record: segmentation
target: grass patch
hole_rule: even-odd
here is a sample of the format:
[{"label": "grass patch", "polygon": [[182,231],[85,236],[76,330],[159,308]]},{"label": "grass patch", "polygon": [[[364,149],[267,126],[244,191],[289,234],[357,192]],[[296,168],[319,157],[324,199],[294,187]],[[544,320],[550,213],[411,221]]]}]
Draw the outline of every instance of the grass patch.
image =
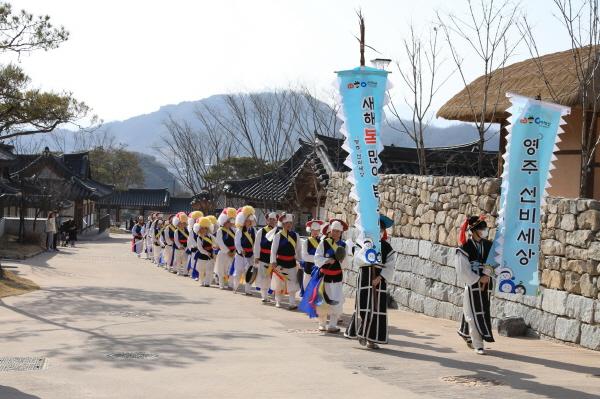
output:
[{"label": "grass patch", "polygon": [[4,270],[4,278],[0,279],[0,298],[11,296],[24,294],[33,291],[38,290],[41,288],[32,281],[28,279],[21,277],[10,271]]},{"label": "grass patch", "polygon": [[13,259],[24,259],[38,254],[42,249],[39,243],[40,239],[27,241],[23,243],[18,243],[15,236],[6,235],[0,239],[0,258]]}]

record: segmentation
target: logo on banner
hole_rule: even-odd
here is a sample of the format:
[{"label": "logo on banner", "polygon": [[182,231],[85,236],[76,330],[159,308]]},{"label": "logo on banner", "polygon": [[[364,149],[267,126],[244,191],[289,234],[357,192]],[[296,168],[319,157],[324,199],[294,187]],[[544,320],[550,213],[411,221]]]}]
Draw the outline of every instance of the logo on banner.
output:
[{"label": "logo on banner", "polygon": [[518,121],[522,124],[535,124],[545,128],[547,128],[551,126],[551,122],[544,120],[540,117],[529,116],[527,117],[523,117]]}]

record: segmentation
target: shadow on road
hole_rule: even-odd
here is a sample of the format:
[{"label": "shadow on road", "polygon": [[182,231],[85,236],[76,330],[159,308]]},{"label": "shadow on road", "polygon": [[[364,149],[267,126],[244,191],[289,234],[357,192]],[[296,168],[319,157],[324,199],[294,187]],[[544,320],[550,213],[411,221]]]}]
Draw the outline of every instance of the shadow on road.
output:
[{"label": "shadow on road", "polygon": [[0,398],[5,399],[41,399],[40,397],[28,394],[21,391],[17,389],[11,387],[0,385]]},{"label": "shadow on road", "polygon": [[[199,299],[191,300],[178,294],[121,287],[85,287],[54,287],[45,291],[43,296],[14,306],[0,300],[0,307],[39,322],[39,328],[33,329],[18,322],[11,326],[13,330],[0,336],[0,340],[18,342],[26,337],[41,336],[49,331],[67,330],[87,336],[83,341],[65,342],[48,350],[39,350],[45,357],[62,357],[71,369],[86,370],[94,368],[94,362],[103,361],[117,368],[133,368],[149,370],[159,367],[184,367],[191,363],[209,359],[216,352],[243,349],[246,341],[267,338],[268,335],[247,333],[243,331],[228,331],[218,334],[205,334],[200,327],[195,333],[176,331],[155,333],[145,324],[159,322],[164,316],[170,322],[176,321],[211,322],[196,315],[174,313],[170,304],[192,309],[197,306],[210,304],[211,299]],[[106,355],[116,352],[148,352],[159,356],[151,360],[127,359],[114,360]],[[122,333],[110,333],[108,328],[122,325],[128,326]],[[160,306],[167,314],[163,314],[156,304]]]},{"label": "shadow on road", "polygon": [[[516,363],[513,369],[508,369],[491,365],[426,354],[403,351],[385,347],[378,351],[378,353],[400,358],[404,360],[412,360],[436,363],[444,367],[456,370],[462,373],[466,372],[470,375],[477,373],[472,376],[498,381],[514,389],[528,392],[533,394],[559,398],[598,399],[598,395],[588,393],[556,385],[544,384],[534,381],[535,376],[517,371],[519,367]],[[553,367],[562,370],[569,370],[577,373],[592,374],[600,373],[600,368],[587,367],[549,360],[506,353],[497,354],[501,357],[521,361],[532,362],[549,367]]]}]

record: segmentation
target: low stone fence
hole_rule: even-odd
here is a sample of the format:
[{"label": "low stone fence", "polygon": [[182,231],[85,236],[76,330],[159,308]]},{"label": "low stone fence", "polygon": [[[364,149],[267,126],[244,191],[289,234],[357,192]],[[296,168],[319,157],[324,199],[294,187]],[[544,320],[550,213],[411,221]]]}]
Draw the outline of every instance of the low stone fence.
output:
[{"label": "low stone fence", "polygon": [[[457,280],[454,263],[454,257],[459,227],[466,215],[486,213],[491,224],[495,223],[499,193],[499,180],[467,177],[441,177],[402,175],[382,176],[380,189],[382,211],[395,221],[391,243],[399,254],[393,281],[389,285],[390,295],[399,306],[434,317],[459,320],[462,310],[462,296],[464,288]],[[591,349],[600,350],[600,299],[598,295],[600,268],[600,203],[596,201],[549,198],[542,221],[542,255],[540,265],[541,291],[537,298],[496,293],[492,303],[492,314],[495,319],[507,316],[522,316],[530,328],[541,336],[578,344]],[[342,217],[353,223],[353,203],[349,198],[350,187],[343,174],[335,174],[330,180],[326,205],[328,217]],[[356,277],[356,270],[347,270],[345,279],[347,295],[353,295]]]}]

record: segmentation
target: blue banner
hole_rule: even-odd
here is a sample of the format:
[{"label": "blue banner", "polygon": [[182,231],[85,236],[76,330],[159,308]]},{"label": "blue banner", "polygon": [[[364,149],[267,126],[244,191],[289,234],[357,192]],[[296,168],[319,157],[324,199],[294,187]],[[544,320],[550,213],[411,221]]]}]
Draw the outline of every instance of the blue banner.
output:
[{"label": "blue banner", "polygon": [[553,160],[557,159],[553,155],[559,141],[560,125],[565,123],[561,117],[570,113],[570,108],[508,93],[512,106],[506,111],[510,114],[506,150],[504,156],[504,165],[498,221],[498,228],[491,254],[496,254],[495,261],[498,291],[506,293],[516,293],[536,296],[539,284],[538,271],[541,227],[540,229],[541,206],[544,202]]},{"label": "blue banner", "polygon": [[355,212],[357,216],[354,226],[358,229],[360,238],[372,240],[374,250],[379,253],[380,244],[378,176],[378,171],[381,165],[379,154],[383,147],[381,140],[381,122],[383,118],[383,108],[387,86],[387,71],[369,67],[359,67],[354,69],[337,72],[338,78],[338,88],[341,98],[341,105],[339,115],[343,122],[341,131],[345,138],[343,149],[350,154],[344,164],[351,169],[348,175],[348,180],[352,183],[351,196],[356,202]]}]

